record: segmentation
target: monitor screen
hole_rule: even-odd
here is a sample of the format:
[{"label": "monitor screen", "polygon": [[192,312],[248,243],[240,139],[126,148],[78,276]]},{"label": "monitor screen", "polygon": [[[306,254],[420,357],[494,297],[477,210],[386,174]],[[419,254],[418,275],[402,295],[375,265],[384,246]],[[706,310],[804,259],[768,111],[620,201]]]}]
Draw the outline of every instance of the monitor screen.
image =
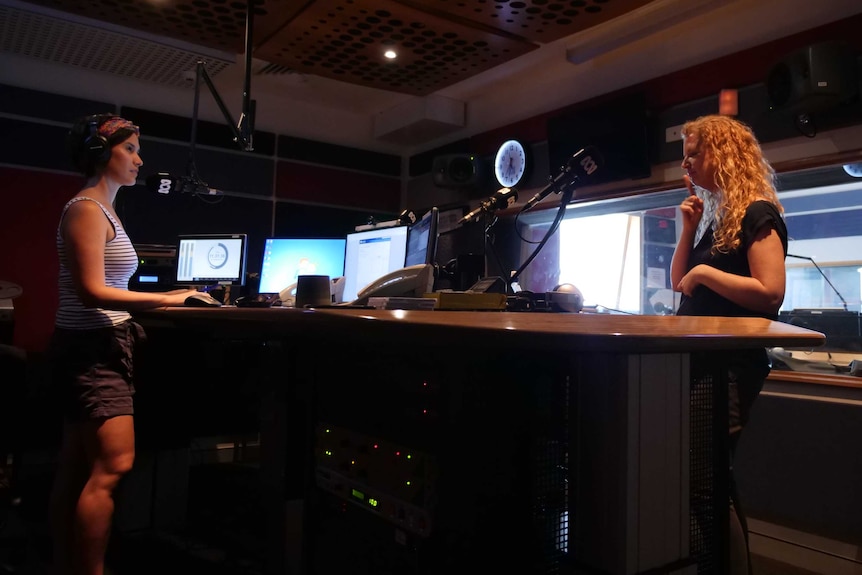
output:
[{"label": "monitor screen", "polygon": [[196,234],[194,235],[180,235],[177,242],[175,283],[179,285],[226,285],[245,286],[247,246],[247,234]]},{"label": "monitor screen", "polygon": [[345,279],[343,301],[349,302],[356,299],[357,292],[370,283],[384,275],[405,266],[407,238],[407,226],[397,226],[396,227],[380,228],[351,233],[347,235],[344,274]]},{"label": "monitor screen", "polygon": [[312,238],[269,238],[265,240],[260,275],[259,293],[276,293],[297,282],[298,275],[328,275],[332,280],[344,275],[345,250],[346,240],[342,238],[338,239]]},{"label": "monitor screen", "polygon": [[438,208],[432,207],[422,218],[410,226],[407,233],[407,248],[405,262],[405,267],[419,264],[434,264],[436,260],[436,250],[438,234],[438,221],[439,215]]}]

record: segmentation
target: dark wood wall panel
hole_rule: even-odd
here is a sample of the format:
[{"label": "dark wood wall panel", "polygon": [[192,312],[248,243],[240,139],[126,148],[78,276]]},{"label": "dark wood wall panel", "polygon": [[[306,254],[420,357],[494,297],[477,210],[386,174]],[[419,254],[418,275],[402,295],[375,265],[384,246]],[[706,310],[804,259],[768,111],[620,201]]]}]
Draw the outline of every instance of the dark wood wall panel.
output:
[{"label": "dark wood wall panel", "polygon": [[4,134],[0,141],[0,162],[9,165],[17,165],[68,171],[75,171],[68,159],[65,146],[66,127],[5,118],[0,118],[0,134]]},{"label": "dark wood wall panel", "polygon": [[374,175],[286,161],[278,161],[276,180],[276,198],[295,201],[345,207],[351,207],[389,212],[398,212],[400,204],[400,180]]},{"label": "dark wood wall panel", "polygon": [[282,135],[278,140],[278,157],[284,159],[312,163],[397,177],[401,175],[401,157],[396,155],[357,149],[349,147]]},{"label": "dark wood wall panel", "polygon": [[76,118],[95,113],[110,113],[117,112],[114,105],[103,102],[48,93],[12,86],[0,84],[0,111],[30,117],[71,124]]}]

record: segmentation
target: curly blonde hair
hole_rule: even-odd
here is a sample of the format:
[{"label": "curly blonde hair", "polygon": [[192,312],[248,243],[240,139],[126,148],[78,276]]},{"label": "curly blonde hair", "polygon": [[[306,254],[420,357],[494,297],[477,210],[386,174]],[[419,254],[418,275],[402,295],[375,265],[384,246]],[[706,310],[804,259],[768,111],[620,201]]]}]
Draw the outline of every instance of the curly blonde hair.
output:
[{"label": "curly blonde hair", "polygon": [[720,191],[717,205],[715,226],[713,230],[714,242],[712,248],[713,252],[729,253],[738,249],[741,243],[741,226],[746,209],[753,202],[760,199],[772,202],[781,214],[783,209],[777,196],[774,170],[764,156],[759,143],[749,126],[731,117],[722,115],[707,115],[684,123],[682,130],[683,137],[698,136],[702,154],[708,150],[715,169],[715,183]]}]

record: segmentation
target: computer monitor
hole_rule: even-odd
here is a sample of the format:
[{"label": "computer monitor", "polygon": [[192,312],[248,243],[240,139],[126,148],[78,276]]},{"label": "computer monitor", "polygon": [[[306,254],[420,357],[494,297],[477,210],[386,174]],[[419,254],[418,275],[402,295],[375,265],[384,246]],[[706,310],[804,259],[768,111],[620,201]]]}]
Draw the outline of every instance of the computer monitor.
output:
[{"label": "computer monitor", "polygon": [[176,255],[175,281],[176,285],[206,285],[245,286],[248,234],[188,234],[178,236]]},{"label": "computer monitor", "polygon": [[405,260],[405,266],[421,264],[434,264],[436,260],[436,249],[437,245],[439,212],[438,208],[432,207],[423,217],[408,228],[407,239],[407,248]]},{"label": "computer monitor", "polygon": [[276,293],[297,282],[298,275],[326,275],[334,280],[344,274],[346,238],[331,239],[327,238],[266,238],[264,247],[260,273],[259,293]]},{"label": "computer monitor", "polygon": [[345,281],[342,301],[349,302],[355,299],[358,291],[375,280],[393,271],[404,267],[407,243],[407,226],[395,226],[354,232],[347,235],[344,274]]}]

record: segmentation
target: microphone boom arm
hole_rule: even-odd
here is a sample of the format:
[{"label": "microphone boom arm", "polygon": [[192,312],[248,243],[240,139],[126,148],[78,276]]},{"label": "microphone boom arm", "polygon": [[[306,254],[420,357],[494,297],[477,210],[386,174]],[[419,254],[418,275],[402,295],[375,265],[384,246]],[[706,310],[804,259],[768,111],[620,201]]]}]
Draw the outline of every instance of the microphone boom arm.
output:
[{"label": "microphone boom arm", "polygon": [[823,278],[828,284],[841,301],[843,305],[844,310],[848,312],[848,304],[844,298],[837,289],[832,283],[827,276],[815,261],[812,257],[790,254],[789,253],[785,256],[794,258],[807,260],[812,263]]},{"label": "microphone boom arm", "polygon": [[201,79],[205,83],[231,130],[235,141],[243,151],[253,151],[253,141],[255,102],[250,99],[252,38],[254,4],[253,0],[248,0],[247,5],[245,47],[245,72],[243,92],[242,112],[239,123],[233,121],[233,117],[220,96],[207,71],[203,60],[197,60],[196,67],[194,97],[188,170],[191,177],[198,179],[195,160],[195,154]]}]

